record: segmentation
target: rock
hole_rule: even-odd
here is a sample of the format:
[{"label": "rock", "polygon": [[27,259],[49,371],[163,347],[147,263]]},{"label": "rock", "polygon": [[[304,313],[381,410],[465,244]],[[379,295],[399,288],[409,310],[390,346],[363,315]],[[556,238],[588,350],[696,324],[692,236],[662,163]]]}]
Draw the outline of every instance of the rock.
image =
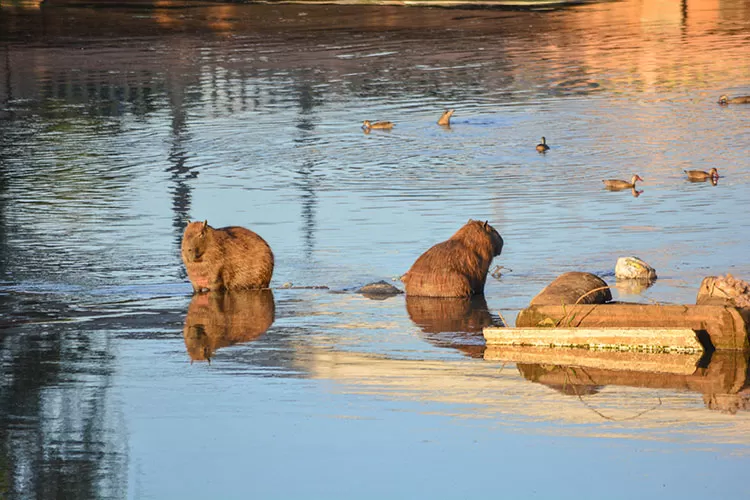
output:
[{"label": "rock", "polygon": [[619,279],[636,279],[655,280],[657,277],[655,269],[650,266],[638,257],[630,256],[628,257],[620,257],[617,261],[615,269],[615,276]]},{"label": "rock", "polygon": [[594,274],[582,272],[569,272],[561,275],[552,282],[530,301],[530,305],[539,305],[582,304],[603,304],[613,299],[611,293],[606,282]]},{"label": "rock", "polygon": [[355,291],[370,298],[385,298],[404,293],[403,291],[383,280],[367,284]]},{"label": "rock", "polygon": [[735,278],[729,273],[725,276],[710,276],[705,278],[701,284],[695,304],[710,304],[723,303],[735,306],[741,308],[750,308],[750,285],[745,281]]}]

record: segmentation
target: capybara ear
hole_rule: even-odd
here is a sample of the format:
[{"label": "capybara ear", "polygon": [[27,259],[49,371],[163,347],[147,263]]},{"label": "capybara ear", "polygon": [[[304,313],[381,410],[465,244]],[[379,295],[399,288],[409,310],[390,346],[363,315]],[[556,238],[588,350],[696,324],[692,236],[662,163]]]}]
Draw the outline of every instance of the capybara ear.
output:
[{"label": "capybara ear", "polygon": [[201,234],[205,234],[208,226],[208,222],[205,219],[201,227]]}]

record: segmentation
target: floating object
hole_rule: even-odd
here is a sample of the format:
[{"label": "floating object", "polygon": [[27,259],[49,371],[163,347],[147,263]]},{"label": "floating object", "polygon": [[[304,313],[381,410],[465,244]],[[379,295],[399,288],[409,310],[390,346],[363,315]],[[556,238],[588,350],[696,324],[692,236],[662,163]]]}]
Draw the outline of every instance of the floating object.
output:
[{"label": "floating object", "polygon": [[722,105],[733,104],[745,104],[750,103],[750,96],[741,96],[735,97],[730,99],[727,95],[723,95],[719,97],[718,103]]},{"label": "floating object", "polygon": [[716,168],[711,168],[709,172],[698,170],[684,170],[689,180],[695,182],[703,182],[709,179],[714,180],[719,178],[718,172]]},{"label": "floating object", "polygon": [[387,121],[379,121],[371,122],[368,120],[364,120],[362,127],[362,129],[369,132],[370,130],[375,129],[386,130],[390,130],[394,127],[394,123]]},{"label": "floating object", "polygon": [[631,177],[630,182],[624,180],[610,179],[601,181],[604,183],[606,189],[616,191],[631,189],[635,190],[635,185],[637,181],[645,181],[639,175],[635,174]]},{"label": "floating object", "polygon": [[566,304],[602,304],[612,300],[611,292],[606,282],[594,274],[582,272],[568,272],[559,276],[548,285],[531,300],[530,305],[538,305],[551,304],[555,305]]},{"label": "floating object", "polygon": [[750,317],[746,310],[724,305],[674,305],[623,303],[605,304],[547,305],[532,305],[520,311],[516,319],[516,327],[551,327],[550,331],[554,332],[558,328],[600,328],[604,327],[631,328],[689,328],[696,332],[700,341],[707,349],[726,350],[750,350],[748,339],[748,328],[750,324]]},{"label": "floating object", "polygon": [[550,149],[550,148],[546,143],[546,139],[544,136],[540,138],[542,142],[536,146],[536,150],[541,153],[543,153]]},{"label": "floating object", "polygon": [[618,258],[615,269],[615,276],[619,279],[631,279],[654,280],[657,278],[655,269],[639,258],[632,256],[627,257],[622,257]]},{"label": "floating object", "polygon": [[443,112],[437,123],[439,125],[443,126],[450,127],[450,120],[455,110],[454,109],[450,109]]},{"label": "floating object", "polygon": [[487,345],[502,345],[544,347],[562,347],[575,348],[670,352],[700,352],[704,349],[697,337],[696,332],[690,328],[667,328],[659,327],[639,328],[635,327],[543,328],[517,328],[485,327],[483,332]]}]

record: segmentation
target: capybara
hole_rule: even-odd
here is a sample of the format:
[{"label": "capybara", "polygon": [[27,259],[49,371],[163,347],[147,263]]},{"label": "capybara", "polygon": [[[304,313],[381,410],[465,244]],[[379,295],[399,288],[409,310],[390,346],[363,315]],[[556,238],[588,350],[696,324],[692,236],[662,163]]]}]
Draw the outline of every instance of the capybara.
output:
[{"label": "capybara", "polygon": [[274,256],[268,244],[259,235],[245,228],[236,226],[215,229],[205,222],[192,222],[187,225],[182,240],[182,258],[195,292],[231,289],[267,288],[272,276],[274,265]]},{"label": "capybara", "polygon": [[187,351],[192,361],[210,361],[217,349],[239,343],[249,342],[258,338],[271,326],[275,318],[275,308],[273,292],[269,289],[262,290],[239,290],[228,292],[213,292],[194,295],[188,308],[183,333]]},{"label": "capybara", "polygon": [[499,233],[487,222],[470,220],[446,241],[436,244],[421,255],[402,278],[407,295],[438,297],[466,297],[483,294],[487,273],[493,258],[501,253],[503,246],[503,240]]}]

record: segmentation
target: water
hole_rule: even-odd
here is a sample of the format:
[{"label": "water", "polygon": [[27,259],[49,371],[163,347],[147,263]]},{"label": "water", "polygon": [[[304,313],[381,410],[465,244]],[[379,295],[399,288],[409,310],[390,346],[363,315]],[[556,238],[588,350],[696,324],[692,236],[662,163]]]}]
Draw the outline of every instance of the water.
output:
[{"label": "water", "polygon": [[[55,8],[1,11],[0,30],[0,498],[304,498],[462,497],[494,490],[511,497],[746,497],[750,422],[746,356],[718,355],[709,361],[686,357],[659,358],[659,374],[558,367],[484,349],[480,327],[513,318],[548,281],[566,270],[592,270],[611,282],[617,256],[638,255],[656,268],[660,279],[641,294],[615,288],[616,300],[692,303],[703,276],[728,272],[749,279],[750,176],[747,159],[750,107],[716,105],[719,94],[747,95],[750,10],[745,1],[616,2],[540,11],[456,10],[385,7],[220,5],[182,9]],[[469,218],[490,220],[507,244],[495,263],[513,270],[487,282],[485,303],[435,305],[396,297],[380,301],[341,291],[401,275],[424,249],[448,237]],[[178,249],[185,221],[206,219],[216,227],[239,224],[254,229],[270,243],[277,259],[271,294],[246,294],[227,304],[192,298]],[[645,178],[640,196],[604,191],[601,178],[628,178],[635,172]],[[717,185],[687,183],[681,170],[715,168],[722,174]],[[395,121],[393,132],[361,132],[363,119]],[[445,108],[456,108],[450,130],[434,123]],[[545,156],[533,149],[543,134],[552,148]],[[330,290],[278,288],[286,282]]]}]

